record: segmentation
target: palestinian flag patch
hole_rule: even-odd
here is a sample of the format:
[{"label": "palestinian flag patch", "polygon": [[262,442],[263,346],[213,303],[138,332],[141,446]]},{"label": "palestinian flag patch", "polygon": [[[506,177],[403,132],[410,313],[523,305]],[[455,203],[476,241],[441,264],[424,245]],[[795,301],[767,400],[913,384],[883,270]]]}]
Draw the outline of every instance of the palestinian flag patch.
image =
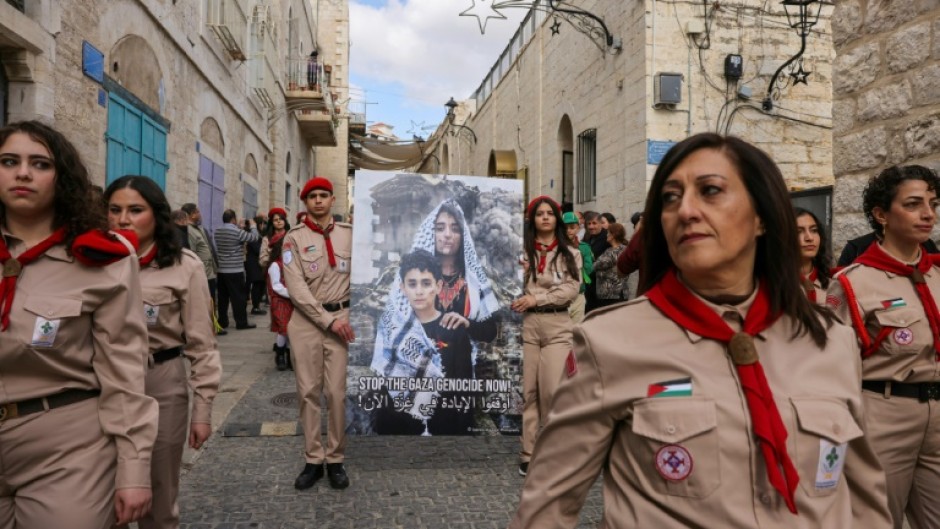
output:
[{"label": "palestinian flag patch", "polygon": [[905,307],[907,302],[902,298],[897,298],[893,299],[880,301],[884,309],[894,308]]},{"label": "palestinian flag patch", "polygon": [[692,386],[691,377],[661,382],[649,385],[648,390],[647,397],[655,398],[664,397],[677,397],[692,396]]}]

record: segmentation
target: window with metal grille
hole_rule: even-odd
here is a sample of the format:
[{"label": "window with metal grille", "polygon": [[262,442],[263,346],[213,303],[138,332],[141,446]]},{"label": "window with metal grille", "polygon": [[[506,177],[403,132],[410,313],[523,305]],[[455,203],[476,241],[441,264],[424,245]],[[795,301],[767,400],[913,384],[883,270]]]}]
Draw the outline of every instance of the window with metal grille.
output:
[{"label": "window with metal grille", "polygon": [[596,199],[596,129],[588,129],[578,135],[578,169],[577,192],[577,202],[582,203]]}]

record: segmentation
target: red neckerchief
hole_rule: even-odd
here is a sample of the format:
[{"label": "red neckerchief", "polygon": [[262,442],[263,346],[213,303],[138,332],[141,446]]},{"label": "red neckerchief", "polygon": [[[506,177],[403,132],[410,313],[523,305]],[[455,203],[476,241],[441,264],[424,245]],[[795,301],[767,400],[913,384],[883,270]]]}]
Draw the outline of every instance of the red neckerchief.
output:
[{"label": "red neckerchief", "polygon": [[802,285],[805,292],[810,301],[816,303],[816,295],[815,282],[818,277],[818,271],[814,266],[811,273],[807,276],[800,275]]},{"label": "red neckerchief", "polygon": [[697,297],[679,280],[675,269],[670,269],[661,280],[646,293],[649,301],[678,325],[700,336],[722,342],[728,347],[735,365],[747,401],[754,433],[759,440],[771,485],[781,494],[791,512],[797,513],[794,496],[799,476],[786,450],[787,431],[773,399],[773,395],[757,355],[753,337],[769,327],[779,318],[779,314],[771,314],[766,282],[761,280],[754,300],[745,318],[742,332],[736,333],[720,316]]},{"label": "red neckerchief", "polygon": [[135,250],[139,250],[139,242],[135,233],[131,230],[115,230],[111,232],[100,230],[90,230],[77,236],[71,246],[71,254],[81,263],[90,267],[106,266],[130,255],[130,252],[125,244],[115,234],[119,234],[131,244]]},{"label": "red neckerchief", "polygon": [[322,228],[318,225],[310,220],[308,215],[302,220],[308,228],[315,232],[320,234],[324,237],[327,250],[329,263],[332,268],[335,268],[336,262],[334,253],[330,237],[330,233],[333,229],[335,225],[332,221],[326,229]]},{"label": "red neckerchief", "polygon": [[17,279],[23,268],[45,254],[52,246],[62,243],[66,237],[66,228],[59,228],[48,237],[23,253],[18,258],[13,258],[6,244],[5,238],[0,234],[0,260],[3,264],[3,272],[0,281],[0,332],[5,331],[9,326],[11,309],[15,294]]},{"label": "red neckerchief", "polygon": [[148,251],[146,255],[139,257],[139,264],[141,269],[148,266],[155,258],[157,254],[157,244],[154,244],[150,250]]},{"label": "red neckerchief", "polygon": [[934,347],[937,354],[937,359],[940,360],[940,312],[923,276],[933,265],[933,261],[922,245],[920,259],[916,266],[907,265],[890,256],[879,244],[875,243],[870,245],[866,251],[853,262],[861,264],[909,278],[914,285],[925,311],[933,336]]},{"label": "red neckerchief", "polygon": [[535,240],[535,248],[539,253],[539,260],[538,264],[537,269],[538,274],[543,274],[546,264],[546,259],[547,253],[553,250],[557,247],[558,243],[557,237],[551,244],[546,246],[539,242]]}]

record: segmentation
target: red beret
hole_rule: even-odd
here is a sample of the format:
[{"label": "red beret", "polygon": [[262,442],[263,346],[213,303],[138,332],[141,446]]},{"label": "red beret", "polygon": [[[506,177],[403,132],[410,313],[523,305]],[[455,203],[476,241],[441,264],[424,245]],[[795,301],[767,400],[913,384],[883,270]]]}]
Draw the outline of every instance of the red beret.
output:
[{"label": "red beret", "polygon": [[305,200],[307,195],[312,191],[316,189],[322,189],[328,191],[332,194],[333,192],[333,185],[328,179],[321,177],[314,177],[307,182],[303,188],[300,195],[300,200]]},{"label": "red beret", "polygon": [[271,218],[276,214],[279,215],[286,220],[288,217],[286,211],[282,208],[276,207],[271,209],[268,213],[268,217]]},{"label": "red beret", "polygon": [[554,199],[546,195],[541,195],[536,197],[530,201],[526,209],[526,217],[528,218],[532,213],[533,208],[535,208],[538,203],[545,201],[552,203],[555,207],[555,208],[560,210],[560,206],[558,204]]}]

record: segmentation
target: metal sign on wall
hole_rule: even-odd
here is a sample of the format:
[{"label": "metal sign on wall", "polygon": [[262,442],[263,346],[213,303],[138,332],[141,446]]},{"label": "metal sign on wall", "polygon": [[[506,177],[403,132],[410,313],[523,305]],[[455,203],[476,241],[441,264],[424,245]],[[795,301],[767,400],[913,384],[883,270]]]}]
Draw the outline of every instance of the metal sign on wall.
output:
[{"label": "metal sign on wall", "polygon": [[677,142],[673,141],[647,140],[647,164],[653,165],[657,165],[661,162],[665,155]]}]

